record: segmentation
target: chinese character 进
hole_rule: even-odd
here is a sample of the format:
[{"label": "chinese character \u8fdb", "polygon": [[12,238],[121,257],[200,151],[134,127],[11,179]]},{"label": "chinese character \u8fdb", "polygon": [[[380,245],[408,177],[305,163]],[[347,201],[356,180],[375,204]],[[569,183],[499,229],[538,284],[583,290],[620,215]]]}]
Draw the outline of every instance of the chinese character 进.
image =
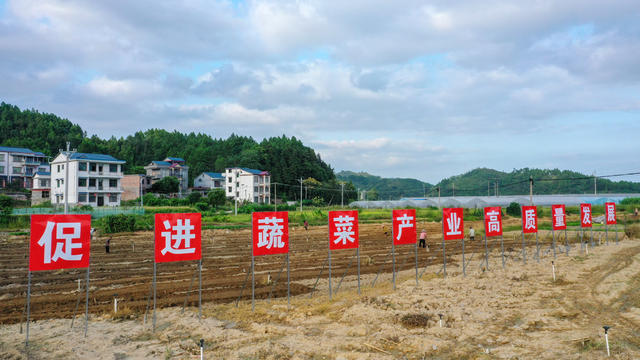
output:
[{"label": "chinese character \u8fdb", "polygon": [[[172,227],[169,220],[165,220],[163,223],[165,230],[171,230],[162,232],[161,236],[165,238],[165,247],[161,250],[162,256],[167,253],[178,254],[191,254],[195,253],[196,249],[191,247],[190,241],[197,236],[191,232],[195,227],[190,223],[190,219],[184,219],[184,225],[183,223],[183,219],[177,219],[177,225]],[[181,249],[183,242],[184,240],[184,245]],[[172,244],[172,240],[176,241]]]},{"label": "chinese character \u8fdb", "polygon": [[275,217],[266,217],[258,220],[258,230],[259,230],[257,247],[261,247],[266,246],[267,249],[276,248],[284,248],[285,244],[282,240],[283,231],[284,225],[283,226],[284,219],[279,218]]},{"label": "chinese character \u8fdb", "polygon": [[[81,223],[57,223],[48,221],[44,232],[37,244],[44,247],[44,263],[48,265],[51,261],[55,262],[59,259],[70,261],[81,261],[83,254],[72,255],[72,250],[82,248],[82,244],[73,242],[74,239],[79,239],[80,235]],[[54,242],[53,235],[53,231],[57,224],[55,243],[55,250],[52,255],[52,247]],[[72,229],[72,233],[65,233],[64,229]]]},{"label": "chinese character \u8fdb", "polygon": [[409,215],[405,214],[402,216],[395,219],[401,222],[398,226],[398,235],[396,236],[396,240],[400,240],[401,239],[402,231],[403,228],[411,228],[414,226],[411,222],[411,220],[415,219],[411,216],[407,216]]},{"label": "chinese character \u8fdb", "polygon": [[356,240],[354,239],[355,231],[353,231],[353,223],[354,217],[346,216],[340,216],[333,219],[336,229],[333,235],[337,237],[334,240],[335,245],[341,242],[344,246],[348,241],[352,243]]}]

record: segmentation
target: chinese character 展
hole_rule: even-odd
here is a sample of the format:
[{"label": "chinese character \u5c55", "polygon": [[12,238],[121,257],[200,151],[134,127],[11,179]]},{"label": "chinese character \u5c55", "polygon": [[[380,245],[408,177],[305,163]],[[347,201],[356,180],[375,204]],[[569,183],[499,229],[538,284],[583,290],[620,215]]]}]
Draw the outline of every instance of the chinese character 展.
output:
[{"label": "chinese character \u5c55", "polygon": [[258,220],[258,230],[259,230],[257,247],[262,247],[266,246],[267,249],[276,248],[284,248],[285,244],[282,240],[283,230],[284,226],[283,225],[284,219],[273,217],[266,217]]},{"label": "chinese character \u5c55", "polygon": [[488,220],[487,225],[488,223],[488,232],[499,232],[500,230],[500,222],[498,219],[499,212],[495,210],[494,210],[487,212]]},{"label": "chinese character \u5c55", "polygon": [[591,209],[587,207],[583,207],[583,220],[582,222],[586,224],[590,224],[591,222]]},{"label": "chinese character \u5c55", "polygon": [[613,205],[607,205],[607,221],[610,222],[615,221],[615,206]]},{"label": "chinese character \u5c55", "polygon": [[460,235],[461,231],[460,226],[461,220],[455,212],[452,212],[447,219],[448,228],[447,233],[447,235]]},{"label": "chinese character \u5c55", "polygon": [[535,211],[532,209],[527,209],[529,210],[525,210],[525,229],[534,229],[536,228],[535,217]]},{"label": "chinese character \u5c55", "polygon": [[554,211],[554,217],[556,226],[564,226],[564,209],[562,208],[555,208]]},{"label": "chinese character \u5c55", "polygon": [[[72,255],[73,249],[78,249],[82,248],[82,244],[73,242],[74,239],[79,239],[80,235],[81,223],[63,223],[47,222],[45,230],[42,236],[39,240],[37,244],[44,247],[44,263],[47,264],[55,262],[59,259],[70,261],[81,261],[83,254]],[[52,247],[54,242],[53,235],[53,231],[57,224],[55,243],[55,250],[52,254]],[[72,229],[72,233],[65,233],[65,229]]]},{"label": "chinese character \u5c55", "polygon": [[398,226],[398,235],[396,236],[396,240],[400,240],[401,239],[402,231],[403,228],[411,228],[414,226],[411,222],[414,218],[411,216],[406,215],[408,214],[404,214],[404,215],[397,218],[395,219],[401,222]]},{"label": "chinese character \u5c55", "polygon": [[[160,234],[165,240],[165,247],[161,250],[162,256],[167,253],[178,254],[191,254],[195,253],[196,249],[190,247],[190,241],[196,237],[191,231],[196,227],[190,224],[190,219],[184,219],[184,224],[182,219],[177,219],[177,225],[172,227],[168,219],[163,222],[164,229],[170,231],[164,231]],[[173,244],[171,240],[175,241]]]},{"label": "chinese character \u5c55", "polygon": [[352,243],[355,241],[355,231],[353,231],[353,222],[355,219],[354,217],[346,216],[340,216],[333,219],[337,230],[333,233],[336,238],[334,240],[335,245],[341,242],[344,246],[348,241]]}]

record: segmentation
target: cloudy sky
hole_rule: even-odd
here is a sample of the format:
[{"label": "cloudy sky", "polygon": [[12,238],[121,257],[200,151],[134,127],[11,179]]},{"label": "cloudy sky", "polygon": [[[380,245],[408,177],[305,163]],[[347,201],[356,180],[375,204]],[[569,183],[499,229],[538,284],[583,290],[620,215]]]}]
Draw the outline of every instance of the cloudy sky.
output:
[{"label": "cloudy sky", "polygon": [[178,2],[114,0],[102,1],[0,0],[0,101],[57,114],[81,125],[89,133],[103,137],[122,136],[150,128],[202,132],[221,138],[233,133],[261,138],[285,134],[301,138],[337,170],[365,171],[387,177],[412,177],[431,182],[481,166],[507,171],[525,167],[572,169],[588,173],[607,174],[640,170],[640,2],[634,1],[390,1],[386,0],[250,1],[187,0]]}]

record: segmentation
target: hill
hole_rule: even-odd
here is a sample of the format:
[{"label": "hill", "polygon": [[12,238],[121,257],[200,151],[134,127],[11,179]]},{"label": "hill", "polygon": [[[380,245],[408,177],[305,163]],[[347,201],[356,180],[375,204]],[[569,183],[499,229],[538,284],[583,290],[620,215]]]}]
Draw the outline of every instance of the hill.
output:
[{"label": "hill", "polygon": [[431,190],[433,185],[416,179],[406,178],[384,178],[363,172],[356,173],[349,171],[341,171],[335,175],[341,181],[352,182],[356,188],[367,191],[367,200],[388,199],[397,199],[403,197],[416,197],[423,196]]},{"label": "hill", "polygon": [[[184,158],[189,167],[189,180],[191,184],[196,176],[205,171],[223,172],[226,167],[244,167],[267,170],[272,174],[271,181],[284,184],[296,184],[298,178],[312,179],[316,186],[329,191],[313,192],[311,197],[316,196],[324,197],[326,202],[334,199],[340,188],[332,168],[311,148],[306,146],[297,138],[284,136],[265,139],[259,142],[250,137],[232,135],[226,139],[214,139],[208,134],[171,132],[159,129],[140,131],[126,137],[103,139],[95,135],[90,136],[78,125],[52,114],[46,114],[33,110],[21,110],[16,106],[1,102],[0,107],[0,145],[6,146],[27,147],[35,151],[40,151],[49,156],[55,156],[60,148],[64,148],[67,141],[80,152],[108,154],[126,161],[124,168],[125,173],[144,173],[143,167],[153,160],[161,160],[168,156]],[[284,200],[299,198],[299,193],[296,186],[283,186],[278,188],[278,197]],[[349,185],[345,187],[345,201],[355,199],[355,190]]]}]

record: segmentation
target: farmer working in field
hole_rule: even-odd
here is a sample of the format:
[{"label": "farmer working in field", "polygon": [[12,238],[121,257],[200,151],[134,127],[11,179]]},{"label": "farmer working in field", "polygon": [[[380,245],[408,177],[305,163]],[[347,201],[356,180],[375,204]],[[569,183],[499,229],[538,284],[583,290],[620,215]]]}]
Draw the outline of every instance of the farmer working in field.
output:
[{"label": "farmer working in field", "polygon": [[475,239],[475,232],[472,226],[470,226],[469,235],[470,241],[474,241]]},{"label": "farmer working in field", "polygon": [[426,248],[426,231],[424,228],[420,234],[419,247],[421,247]]}]

